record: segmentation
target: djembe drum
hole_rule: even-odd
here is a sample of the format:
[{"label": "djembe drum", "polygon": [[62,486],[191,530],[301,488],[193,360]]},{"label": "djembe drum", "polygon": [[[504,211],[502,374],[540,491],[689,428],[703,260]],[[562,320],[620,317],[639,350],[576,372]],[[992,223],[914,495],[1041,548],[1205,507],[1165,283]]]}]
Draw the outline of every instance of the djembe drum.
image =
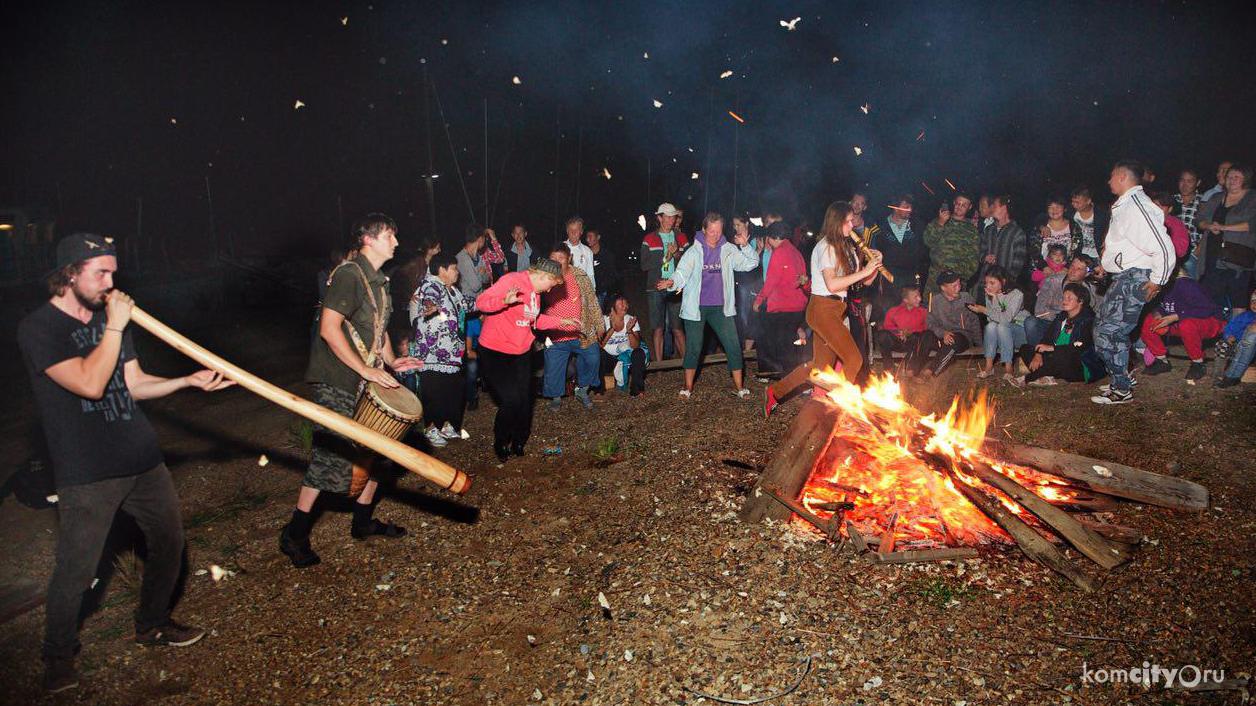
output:
[{"label": "djembe drum", "polygon": [[[422,418],[422,406],[415,394],[405,387],[388,388],[370,381],[365,387],[358,401],[353,420],[392,439],[400,440]],[[370,478],[370,466],[374,460],[374,455],[366,455],[353,464],[349,494],[353,497],[359,495]]]}]

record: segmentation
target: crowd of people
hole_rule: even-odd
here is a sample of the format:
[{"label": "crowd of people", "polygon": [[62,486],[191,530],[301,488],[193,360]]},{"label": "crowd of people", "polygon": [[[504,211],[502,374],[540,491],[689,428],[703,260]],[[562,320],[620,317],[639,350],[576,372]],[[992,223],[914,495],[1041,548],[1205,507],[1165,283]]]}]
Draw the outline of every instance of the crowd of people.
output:
[{"label": "crowd of people", "polygon": [[[1179,338],[1189,360],[1184,378],[1192,383],[1206,377],[1206,346],[1215,342],[1216,387],[1236,386],[1256,355],[1256,235],[1256,202],[1250,166],[1222,163],[1215,187],[1199,194],[1199,174],[1183,170],[1174,191],[1147,192],[1155,177],[1142,165],[1122,160],[1113,167],[1107,184],[1115,199],[1110,208],[1098,207],[1086,186],[1049,201],[1028,230],[1021,226],[1006,195],[956,193],[922,226],[910,195],[894,199],[884,217],[874,218],[864,193],[828,205],[818,234],[787,225],[779,211],[725,216],[707,212],[692,235],[683,229],[684,212],[669,202],[655,208],[656,227],[643,236],[637,261],[645,287],[645,326],[624,287],[624,264],[579,217],[566,221],[564,239],[547,248],[531,241],[522,223],[503,244],[491,228],[471,224],[455,255],[433,241],[385,275],[398,246],[397,225],[383,214],[370,214],[354,226],[352,247],[320,275],[319,300],[306,376],[318,404],[351,418],[366,388],[411,388],[423,401],[419,430],[432,448],[469,439],[462,420],[486,389],[497,405],[491,448],[501,464],[526,453],[537,393],[558,413],[569,396],[585,411],[602,395],[646,393],[648,368],[674,352],[684,373],[679,398],[692,398],[702,358],[722,347],[734,398],[747,399],[745,352],[755,349],[766,414],[806,385],[813,370],[833,368],[852,384],[864,385],[879,353],[881,370],[919,381],[944,374],[961,355],[981,355],[977,379],[997,375],[1015,387],[1108,381],[1090,398],[1099,405],[1132,403],[1136,367],[1149,376],[1172,372],[1166,338]],[[22,321],[18,337],[52,454],[62,529],[47,604],[45,685],[53,692],[76,685],[77,614],[114,513],[121,507],[135,516],[149,543],[135,639],[142,644],[184,646],[200,640],[205,631],[173,621],[169,608],[183,543],[176,496],[152,429],[135,401],[194,387],[211,392],[232,384],[209,369],[169,380],[141,370],[128,329],[132,302],[111,284],[118,265],[111,240],[79,233],[60,242],[47,303]],[[320,428],[291,518],[281,531],[278,548],[300,569],[320,562],[309,541],[322,492],[354,496],[351,537],[404,537],[404,527],[374,517],[378,484],[370,461],[344,439]]]}]

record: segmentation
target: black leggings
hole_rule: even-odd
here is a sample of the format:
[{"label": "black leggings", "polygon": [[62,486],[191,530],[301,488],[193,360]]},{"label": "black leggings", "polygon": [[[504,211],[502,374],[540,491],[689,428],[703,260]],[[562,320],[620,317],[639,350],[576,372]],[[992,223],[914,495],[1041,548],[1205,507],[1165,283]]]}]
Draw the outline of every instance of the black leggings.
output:
[{"label": "black leggings", "polygon": [[499,449],[513,447],[522,450],[530,435],[533,414],[531,353],[513,354],[498,352],[481,345],[479,351],[480,371],[498,405],[494,423],[495,447]]},{"label": "black leggings", "polygon": [[[1048,376],[1071,382],[1085,382],[1085,373],[1082,358],[1082,348],[1067,345],[1058,347],[1053,351],[1043,353],[1043,365],[1026,375],[1026,381],[1032,381]],[[1021,358],[1028,367],[1035,354],[1034,346],[1024,345],[1019,352]]]},{"label": "black leggings", "polygon": [[426,370],[420,372],[420,394],[425,422],[440,428],[446,423],[451,424],[456,431],[462,428],[465,405],[464,386],[465,373],[461,369],[457,372],[449,373]]}]

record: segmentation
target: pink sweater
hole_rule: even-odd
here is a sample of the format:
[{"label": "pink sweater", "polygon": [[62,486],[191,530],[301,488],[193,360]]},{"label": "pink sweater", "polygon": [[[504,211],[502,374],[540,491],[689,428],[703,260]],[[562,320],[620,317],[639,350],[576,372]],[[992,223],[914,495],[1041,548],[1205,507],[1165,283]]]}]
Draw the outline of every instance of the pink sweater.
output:
[{"label": "pink sweater", "polygon": [[[482,331],[479,338],[480,345],[497,352],[516,355],[528,352],[535,339],[533,325],[546,329],[571,330],[563,326],[559,318],[540,313],[540,296],[535,292],[528,272],[512,272],[505,275],[476,298],[476,307],[483,315]],[[512,289],[518,290],[518,300],[509,306],[505,302],[506,293]]]},{"label": "pink sweater", "polygon": [[795,246],[788,241],[782,241],[781,245],[772,252],[763,286],[755,301],[760,306],[766,301],[766,312],[773,313],[796,312],[805,310],[807,303],[807,295],[805,289],[798,284],[798,276],[807,276],[807,268],[801,254]]}]

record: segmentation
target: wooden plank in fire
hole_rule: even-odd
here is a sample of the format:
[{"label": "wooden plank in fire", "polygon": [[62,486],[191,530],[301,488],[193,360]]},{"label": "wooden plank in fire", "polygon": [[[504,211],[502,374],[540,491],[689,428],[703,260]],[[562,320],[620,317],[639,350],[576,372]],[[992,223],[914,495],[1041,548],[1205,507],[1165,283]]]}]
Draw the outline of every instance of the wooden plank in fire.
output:
[{"label": "wooden plank in fire", "polygon": [[1209,508],[1209,492],[1205,487],[1187,480],[1151,472],[1117,463],[1090,458],[1075,454],[1036,447],[987,437],[984,446],[992,456],[1009,462],[1032,467],[1045,473],[1069,479],[1092,490],[1109,495],[1175,509],[1201,511]]},{"label": "wooden plank in fire", "polygon": [[789,426],[782,442],[740,512],[742,521],[753,523],[769,518],[785,522],[792,512],[762,491],[764,486],[772,486],[784,497],[792,499],[797,498],[810,475],[816,461],[832,437],[833,430],[840,413],[836,406],[809,399]]},{"label": "wooden plank in fire", "polygon": [[1093,592],[1097,587],[1095,580],[1084,573],[1073,564],[1049,541],[1003,506],[1001,502],[987,494],[982,490],[971,486],[956,475],[950,466],[950,461],[942,456],[928,452],[921,452],[919,456],[938,470],[951,477],[955,486],[969,501],[1006,531],[1016,542],[1023,552],[1032,559],[1070,579],[1074,584],[1086,591]]},{"label": "wooden plank in fire", "polygon": [[998,489],[1014,501],[1032,513],[1086,556],[1107,569],[1111,569],[1132,559],[1127,549],[1105,539],[1070,516],[1015,481],[981,462],[970,462],[970,466],[976,476],[984,482]]}]

